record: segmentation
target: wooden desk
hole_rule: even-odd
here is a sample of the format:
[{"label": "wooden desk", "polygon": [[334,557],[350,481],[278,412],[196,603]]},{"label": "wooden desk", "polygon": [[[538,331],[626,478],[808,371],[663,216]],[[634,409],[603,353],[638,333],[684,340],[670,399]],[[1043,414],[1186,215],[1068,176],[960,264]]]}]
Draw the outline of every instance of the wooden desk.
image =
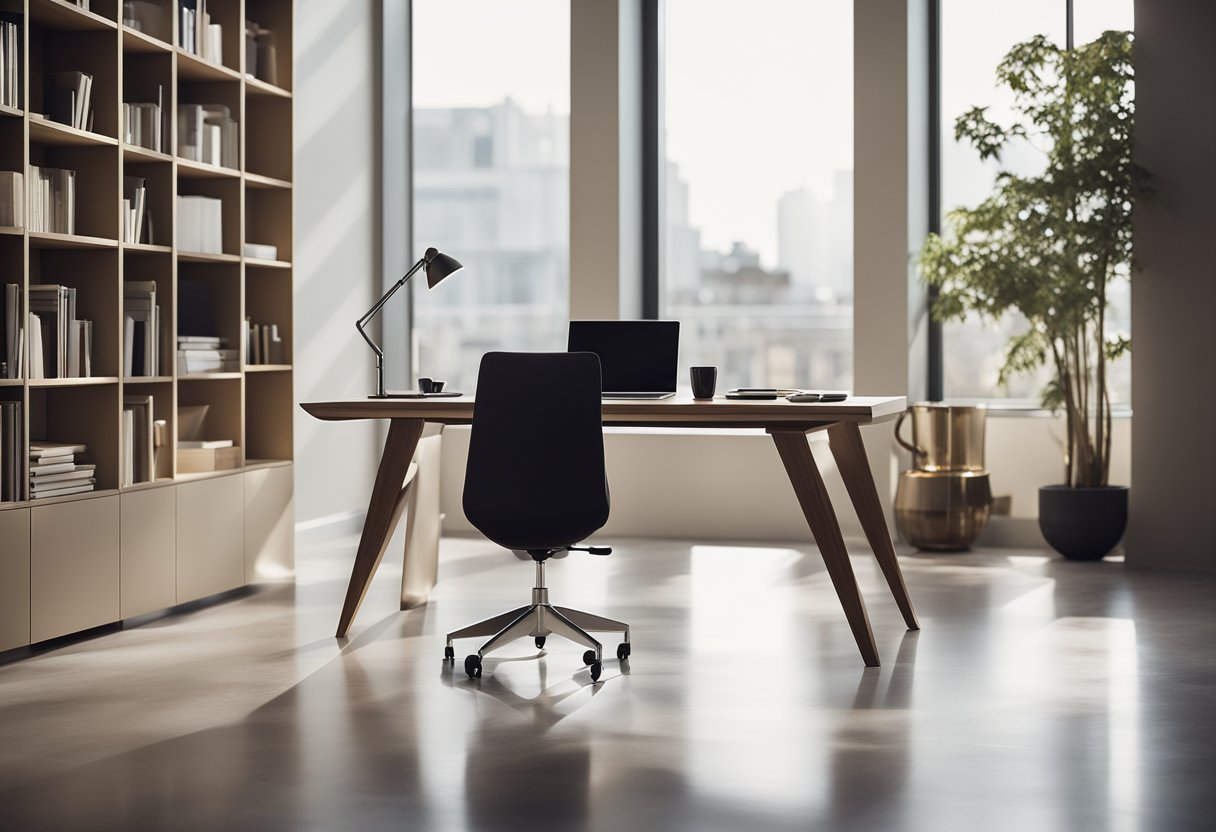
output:
[{"label": "wooden desk", "polygon": [[[864,605],[843,541],[838,521],[805,434],[826,429],[832,452],[868,540],[909,629],[919,629],[892,544],[859,431],[859,425],[892,420],[907,407],[904,397],[857,397],[831,404],[716,399],[708,402],[679,397],[663,400],[604,401],[603,421],[606,426],[687,427],[763,429],[772,436],[867,667],[881,664]],[[470,424],[475,403],[471,397],[415,400],[363,400],[302,403],[302,407],[315,418],[328,421],[387,419],[390,425],[337,630],[337,636],[345,638],[403,509],[402,485],[425,423]]]}]

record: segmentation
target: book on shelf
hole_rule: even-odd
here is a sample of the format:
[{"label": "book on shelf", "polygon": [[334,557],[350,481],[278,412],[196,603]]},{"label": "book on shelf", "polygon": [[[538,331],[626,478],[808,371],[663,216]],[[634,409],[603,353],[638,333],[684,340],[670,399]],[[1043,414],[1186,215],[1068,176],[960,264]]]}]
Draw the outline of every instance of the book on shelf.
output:
[{"label": "book on shelf", "polygon": [[180,195],[176,198],[178,202],[177,223],[177,249],[186,252],[223,254],[223,203],[221,199],[194,195]]},{"label": "book on shelf", "polygon": [[23,468],[24,430],[23,403],[19,401],[0,401],[0,502],[19,501],[23,499],[24,472]]},{"label": "book on shelf", "polygon": [[[29,304],[31,319],[30,378],[79,378],[91,376],[92,322],[77,318],[76,307],[77,290],[73,287],[37,284],[29,286]],[[39,337],[34,337],[35,328]]]},{"label": "book on shelf", "polygon": [[187,160],[236,169],[239,163],[239,131],[237,121],[233,118],[229,107],[219,104],[182,103],[178,105],[178,141],[177,156]]},{"label": "book on shelf", "polygon": [[150,377],[159,375],[161,371],[160,350],[161,339],[160,318],[160,308],[157,302],[155,281],[124,281],[124,338],[123,343],[124,377]]},{"label": "book on shelf", "polygon": [[122,485],[128,485],[155,480],[153,396],[124,396],[123,405],[123,470]]},{"label": "book on shelf", "polygon": [[49,73],[46,80],[45,99],[48,117],[52,120],[80,130],[91,130],[93,117],[91,98],[93,76],[79,71]]},{"label": "book on shelf", "polygon": [[243,327],[246,345],[246,363],[253,365],[277,365],[287,363],[283,341],[277,324],[256,324],[247,317]]},{"label": "book on shelf", "polygon": [[179,375],[216,372],[236,372],[239,368],[239,350],[223,348],[227,343],[225,339],[217,339],[214,346],[197,342],[179,342],[177,370]]},{"label": "book on shelf", "polygon": [[179,44],[183,49],[204,59],[218,64],[222,63],[222,25],[211,22],[211,17],[208,12],[207,0],[179,0]]},{"label": "book on shelf", "polygon": [[246,73],[269,84],[277,84],[276,38],[272,31],[247,18],[245,22],[246,40]]},{"label": "book on shelf", "polygon": [[23,16],[18,12],[6,12],[0,12],[0,104],[14,108],[21,108],[21,72],[23,64],[23,39],[22,30]]},{"label": "book on shelf", "polygon": [[25,222],[24,213],[25,196],[24,192],[25,184],[23,174],[15,171],[1,170],[0,175],[0,226],[19,228],[24,227]]},{"label": "book on shelf", "polygon": [[251,243],[247,242],[243,245],[243,253],[245,257],[250,258],[274,261],[278,259],[278,251],[277,246],[268,244]]},{"label": "book on shelf", "polygon": [[82,463],[81,458],[87,455],[87,445],[79,443],[64,443],[38,441],[30,443],[29,456],[29,494],[31,500],[92,491],[95,487],[95,465]]},{"label": "book on shelf", "polygon": [[123,212],[123,242],[130,243],[152,242],[151,235],[151,219],[147,211],[147,195],[146,180],[141,177],[125,175],[124,179]]},{"label": "book on shelf", "polygon": [[28,230],[32,232],[43,232],[75,234],[75,186],[76,172],[72,170],[41,167],[30,164],[27,177],[28,191]]},{"label": "book on shelf", "polygon": [[156,102],[123,102],[124,128],[124,141],[129,144],[160,152],[166,152],[166,144],[167,128],[165,120],[164,99],[164,87],[158,84]]},{"label": "book on shelf", "polygon": [[5,284],[2,298],[3,308],[1,316],[3,341],[0,345],[3,349],[4,377],[11,379],[20,378],[23,364],[24,336],[24,323],[26,319],[21,308],[22,293],[20,284]]}]

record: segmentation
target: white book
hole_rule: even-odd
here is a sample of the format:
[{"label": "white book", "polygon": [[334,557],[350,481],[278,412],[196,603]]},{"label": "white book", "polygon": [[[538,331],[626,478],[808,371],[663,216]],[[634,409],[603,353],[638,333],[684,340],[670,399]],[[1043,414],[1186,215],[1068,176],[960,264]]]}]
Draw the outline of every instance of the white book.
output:
[{"label": "white book", "polygon": [[59,496],[65,496],[78,493],[83,493],[93,491],[95,487],[95,480],[90,479],[86,484],[74,484],[63,488],[40,492],[31,494],[31,499],[41,499]]},{"label": "white book", "polygon": [[179,449],[212,449],[234,447],[234,441],[230,439],[224,439],[222,440],[179,440],[177,444]]},{"label": "white book", "polygon": [[29,341],[27,378],[32,379],[44,379],[44,360],[42,342],[42,331],[40,318],[31,312],[28,316],[27,332]]},{"label": "white book", "polygon": [[71,461],[49,465],[30,466],[30,474],[32,479],[44,474],[53,474],[71,471],[75,470],[75,463]]},{"label": "white book", "polygon": [[50,457],[74,454],[82,454],[87,452],[87,445],[80,443],[73,443],[38,441],[30,442],[29,455],[31,459],[40,459],[44,457]]}]

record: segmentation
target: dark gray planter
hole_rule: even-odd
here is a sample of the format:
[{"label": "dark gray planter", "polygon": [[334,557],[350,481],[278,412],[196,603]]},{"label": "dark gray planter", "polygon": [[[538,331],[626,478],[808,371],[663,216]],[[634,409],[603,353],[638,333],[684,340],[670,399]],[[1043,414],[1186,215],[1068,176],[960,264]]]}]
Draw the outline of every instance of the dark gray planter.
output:
[{"label": "dark gray planter", "polygon": [[1123,536],[1127,523],[1128,499],[1128,486],[1083,487],[1077,488],[1061,485],[1040,486],[1039,495],[1039,526],[1044,537],[1053,548],[1066,558],[1077,560],[1099,560],[1111,551]]}]

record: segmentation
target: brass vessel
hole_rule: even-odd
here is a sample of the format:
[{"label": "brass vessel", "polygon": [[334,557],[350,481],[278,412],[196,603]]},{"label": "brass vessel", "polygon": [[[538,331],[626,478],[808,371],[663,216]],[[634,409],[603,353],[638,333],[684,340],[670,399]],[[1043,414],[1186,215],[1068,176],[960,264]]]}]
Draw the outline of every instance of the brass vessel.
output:
[{"label": "brass vessel", "polygon": [[992,499],[988,472],[930,472],[911,470],[901,472],[895,502],[896,523],[901,535],[911,544],[923,550],[954,551],[968,548],[985,528],[989,521]]},{"label": "brass vessel", "polygon": [[[984,469],[984,450],[986,409],[982,406],[960,406],[922,403],[911,405],[895,424],[895,439],[912,453],[914,468],[901,473],[895,501],[896,523],[900,532],[909,543],[921,549],[946,551],[967,549],[986,527],[991,511],[992,498],[988,473]],[[904,421],[910,418],[912,428],[911,443],[899,434]]]}]

